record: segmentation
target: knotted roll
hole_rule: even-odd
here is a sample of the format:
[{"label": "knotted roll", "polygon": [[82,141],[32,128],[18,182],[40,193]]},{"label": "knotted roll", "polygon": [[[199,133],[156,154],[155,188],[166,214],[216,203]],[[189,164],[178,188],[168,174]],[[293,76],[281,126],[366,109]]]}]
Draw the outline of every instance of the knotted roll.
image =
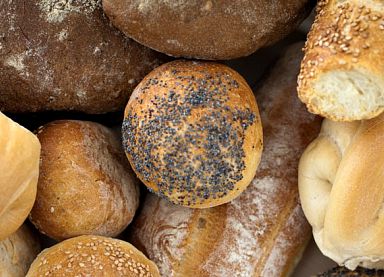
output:
[{"label": "knotted roll", "polygon": [[299,169],[299,181],[300,195],[304,211],[313,228],[313,232],[316,242],[323,253],[337,262],[353,270],[358,266],[373,268],[384,268],[384,212],[383,208],[384,194],[384,114],[374,119],[367,121],[344,123],[339,123],[325,120],[319,135],[306,150],[301,159]]}]

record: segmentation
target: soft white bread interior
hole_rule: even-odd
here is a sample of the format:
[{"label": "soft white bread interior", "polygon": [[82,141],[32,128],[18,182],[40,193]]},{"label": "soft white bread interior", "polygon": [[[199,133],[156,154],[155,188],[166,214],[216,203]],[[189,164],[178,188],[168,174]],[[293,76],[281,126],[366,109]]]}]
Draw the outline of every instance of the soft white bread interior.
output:
[{"label": "soft white bread interior", "polygon": [[4,239],[19,228],[27,217],[33,206],[36,196],[37,183],[39,170],[40,144],[36,136],[32,133],[10,119],[0,112],[0,240]]},{"label": "soft white bread interior", "polygon": [[308,40],[305,47],[305,56],[302,63],[301,70],[298,80],[298,90],[300,99],[305,103],[310,111],[336,121],[347,121],[367,119],[373,118],[383,112],[384,106],[384,1],[372,0],[322,0],[318,2],[317,17],[308,36]]},{"label": "soft white bread interior", "polygon": [[352,270],[359,266],[371,268],[384,268],[384,169],[384,114],[376,118],[364,121],[348,122],[333,122],[326,119],[323,123],[322,129],[317,139],[310,144],[301,158],[299,168],[299,191],[304,213],[312,226],[315,239],[322,252],[340,265],[344,265]]}]

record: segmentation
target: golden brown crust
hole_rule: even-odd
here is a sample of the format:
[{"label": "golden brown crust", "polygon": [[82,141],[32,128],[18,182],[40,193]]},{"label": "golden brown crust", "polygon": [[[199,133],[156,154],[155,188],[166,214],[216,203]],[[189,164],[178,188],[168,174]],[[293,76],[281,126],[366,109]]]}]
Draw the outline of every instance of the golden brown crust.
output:
[{"label": "golden brown crust", "polygon": [[189,57],[218,60],[235,58],[250,55],[258,49],[277,41],[295,29],[298,25],[308,14],[310,10],[310,1],[304,0],[281,0],[277,1],[261,0],[248,0],[244,1],[220,0],[213,1],[209,0],[190,1],[186,0],[171,1],[167,0],[133,0],[129,1],[113,0],[103,0],[103,8],[113,24],[130,37],[151,48],[172,56],[181,57]]},{"label": "golden brown crust", "polygon": [[359,266],[384,269],[384,258],[383,253],[384,245],[382,239],[384,235],[383,227],[384,221],[383,213],[384,189],[384,174],[382,169],[384,164],[384,114],[370,120],[350,123],[337,123],[325,119],[320,136],[310,145],[301,158],[299,170],[299,179],[300,195],[305,213],[312,225],[315,239],[321,251],[340,265],[344,265],[352,270]]},{"label": "golden brown crust", "polygon": [[4,240],[0,241],[0,272],[2,277],[24,277],[26,274],[31,264],[36,257],[40,251],[40,244],[37,237],[34,235],[26,225],[22,225],[16,232],[12,234]]},{"label": "golden brown crust", "polygon": [[[382,73],[384,69],[384,63],[382,58],[384,54],[384,5],[382,1],[372,0],[349,0],[345,1],[327,0],[322,0],[318,2],[317,16],[309,34],[305,49],[305,55],[298,80],[298,90],[300,99],[305,103],[310,111],[336,121],[349,121],[373,118],[381,113],[384,109],[384,104],[381,93],[384,89],[384,79]],[[330,77],[338,75],[342,78],[341,85],[324,88],[330,81]],[[364,98],[369,92],[370,88],[377,87],[376,92]]]},{"label": "golden brown crust", "polygon": [[151,190],[174,203],[195,208],[205,208],[219,205],[228,202],[239,195],[249,184],[254,176],[259,162],[262,149],[262,129],[256,100],[246,81],[236,72],[226,66],[214,63],[186,61],[176,61],[161,66],[150,73],[135,89],[126,108],[123,126],[123,142],[127,156],[133,168],[139,177]]},{"label": "golden brown crust", "polygon": [[261,116],[264,123],[265,148],[258,172],[252,183],[240,196],[229,203],[214,208],[193,210],[171,204],[151,194],[146,197],[143,209],[132,226],[130,241],[157,263],[162,276],[209,276],[213,277],[230,276],[248,277],[253,276],[288,276],[296,265],[310,236],[310,227],[305,219],[298,199],[297,178],[297,164],[302,151],[318,132],[320,124],[320,119],[308,113],[303,105],[296,97],[296,81],[297,75],[293,69],[298,69],[302,56],[300,52],[301,44],[297,44],[288,51],[256,94],[260,105]]},{"label": "golden brown crust", "polygon": [[42,145],[42,150],[40,172],[36,202],[31,213],[31,220],[42,233],[59,240],[79,235],[90,234],[112,236],[118,235],[131,221],[138,206],[139,196],[138,182],[130,168],[122,149],[117,135],[102,125],[95,123],[83,121],[67,121],[55,121],[44,126],[38,130],[38,136]]},{"label": "golden brown crust", "polygon": [[123,277],[160,277],[158,270],[155,264],[148,259],[143,254],[130,244],[124,241],[100,236],[82,236],[70,239],[57,244],[56,245],[41,252],[31,266],[26,277],[38,277],[42,276],[63,277],[87,276],[98,277],[106,276]]},{"label": "golden brown crust", "polygon": [[0,224],[0,240],[4,239],[19,228],[28,216],[34,203],[36,195],[36,190],[39,172],[40,143],[35,135],[12,120],[0,112]]},{"label": "golden brown crust", "polygon": [[101,0],[75,0],[71,1],[51,0],[34,0],[28,1],[15,0],[0,2],[0,110],[11,112],[30,112],[50,110],[72,110],[90,113],[104,113],[123,109],[133,89],[144,76],[161,62],[161,55],[127,38],[112,26],[102,11]]}]

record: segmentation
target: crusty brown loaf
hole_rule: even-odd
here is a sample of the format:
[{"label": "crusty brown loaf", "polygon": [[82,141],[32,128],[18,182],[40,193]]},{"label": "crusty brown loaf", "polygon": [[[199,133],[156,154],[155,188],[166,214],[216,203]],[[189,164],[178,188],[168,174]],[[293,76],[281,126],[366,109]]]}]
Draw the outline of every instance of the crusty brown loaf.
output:
[{"label": "crusty brown loaf", "polygon": [[32,208],[36,197],[36,190],[39,173],[40,143],[35,135],[12,120],[0,112],[0,240],[4,239],[8,236],[16,231],[24,222]]},{"label": "crusty brown loaf", "polygon": [[133,89],[141,79],[159,63],[158,59],[159,55],[129,39],[124,38],[122,34],[110,25],[108,19],[104,16],[101,5],[101,0],[90,0],[86,1],[76,0],[67,1],[61,0],[34,0],[28,1],[14,0],[12,1],[0,1],[0,110],[12,112],[30,112],[46,110],[73,110],[91,113],[104,113],[122,109],[127,102]]},{"label": "crusty brown loaf", "polygon": [[384,111],[384,6],[384,2],[376,0],[348,0],[344,1],[330,0],[321,0],[318,4],[318,12],[317,17],[308,36],[308,40],[305,49],[305,55],[298,81],[298,88],[299,96],[311,112],[316,113],[335,121],[346,121],[368,119],[376,116]]},{"label": "crusty brown loaf", "polygon": [[259,276],[287,276],[293,271],[310,236],[310,228],[304,217],[298,200],[297,181],[297,172],[298,160],[305,147],[319,131],[320,120],[307,112],[296,96],[296,78],[302,56],[300,52],[301,43],[292,47],[278,64],[257,94],[265,132],[265,148],[258,172],[251,185],[237,198],[230,203],[209,209],[195,210],[173,205],[151,194],[147,196],[142,211],[133,224],[130,238],[133,244],[144,252],[157,264],[162,275],[178,277],[201,276],[219,277],[226,276],[242,277]]},{"label": "crusty brown loaf", "polygon": [[117,134],[99,124],[91,122],[66,120],[51,122],[38,130],[38,137],[42,145],[42,150],[40,172],[36,202],[31,213],[30,219],[42,233],[59,240],[80,235],[91,234],[111,236],[116,236],[130,223],[138,206],[139,198],[138,182],[130,168],[120,144]]},{"label": "crusty brown loaf", "polygon": [[264,46],[274,43],[296,28],[308,13],[310,9],[309,0],[247,0],[243,1],[223,0],[201,0],[197,1],[179,0],[175,1],[167,0],[103,0],[103,8],[113,24],[130,37],[151,48],[172,56],[181,57],[189,57],[214,60],[235,58],[249,55]]},{"label": "crusty brown loaf", "polygon": [[56,245],[41,252],[31,266],[26,277],[39,277],[43,276],[58,277],[72,277],[81,276],[104,277],[160,277],[158,270],[155,264],[149,260],[143,254],[130,244],[124,241],[100,236],[82,236],[66,240]]},{"label": "crusty brown loaf", "polygon": [[29,267],[40,251],[40,246],[39,242],[37,238],[29,229],[26,225],[22,225],[17,231],[5,239],[0,242],[0,277],[24,277],[28,271]]},{"label": "crusty brown loaf", "polygon": [[344,265],[352,270],[359,266],[384,269],[384,219],[383,212],[384,190],[384,114],[370,120],[350,122],[333,122],[325,119],[319,137],[308,146],[301,159],[299,169],[299,182],[300,196],[305,214],[313,227],[314,237],[321,251],[340,265]]},{"label": "crusty brown loaf", "polygon": [[357,268],[356,270],[352,271],[351,271],[344,267],[336,267],[324,273],[317,275],[319,277],[383,277],[384,275],[384,271],[380,270],[373,270],[361,268]]},{"label": "crusty brown loaf", "polygon": [[226,66],[217,63],[186,61],[175,61],[161,66],[150,73],[135,89],[126,107],[123,126],[123,142],[127,156],[133,168],[139,177],[151,190],[174,203],[194,208],[205,208],[219,205],[230,201],[239,195],[252,181],[259,163],[262,150],[262,128],[256,100],[246,81],[235,71]]}]

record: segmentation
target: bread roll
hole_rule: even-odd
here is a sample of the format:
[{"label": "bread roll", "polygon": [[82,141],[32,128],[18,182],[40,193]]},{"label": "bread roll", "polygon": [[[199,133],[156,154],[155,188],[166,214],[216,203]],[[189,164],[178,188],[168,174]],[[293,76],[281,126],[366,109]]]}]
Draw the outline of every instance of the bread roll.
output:
[{"label": "bread roll", "polygon": [[29,267],[40,251],[40,247],[39,242],[37,238],[29,229],[26,225],[22,225],[16,232],[12,234],[8,237],[0,242],[0,277],[24,277],[28,271]]},{"label": "bread roll", "polygon": [[258,173],[248,189],[230,203],[209,209],[189,209],[171,204],[151,194],[146,197],[142,211],[132,225],[131,242],[150,257],[158,266],[162,276],[183,277],[187,276],[212,277],[232,276],[236,277],[265,276],[289,276],[298,262],[310,236],[310,227],[305,219],[298,200],[297,175],[298,160],[305,147],[318,132],[320,125],[319,119],[308,113],[296,96],[296,80],[302,56],[300,52],[301,44],[293,45],[276,66],[261,88],[257,92],[265,133],[265,149]]},{"label": "bread roll", "polygon": [[139,193],[138,182],[130,168],[123,151],[117,134],[99,124],[90,122],[64,120],[66,121],[55,121],[44,126],[38,130],[38,136],[42,145],[42,151],[39,181],[36,202],[31,213],[30,219],[41,232],[55,239],[60,240],[80,235],[92,234],[110,236],[117,236],[131,221],[139,204]]},{"label": "bread roll", "polygon": [[158,270],[155,264],[146,258],[143,254],[130,244],[124,241],[100,236],[82,236],[66,240],[56,245],[41,252],[31,266],[26,277],[37,277],[44,276],[61,277],[90,276],[94,277],[109,276],[117,277],[121,276],[128,277],[160,277]]},{"label": "bread roll", "polygon": [[91,113],[104,113],[122,109],[127,102],[133,89],[144,76],[160,63],[159,55],[129,39],[124,38],[122,34],[110,25],[108,19],[104,16],[101,5],[101,0],[32,0],[28,1],[18,0],[7,1],[3,0],[0,3],[0,110],[12,112],[31,112],[49,110],[73,110]]},{"label": "bread roll", "polygon": [[384,2],[376,0],[348,0],[344,1],[328,0],[320,0],[318,4],[318,13],[314,24],[308,36],[308,40],[305,49],[305,55],[298,81],[298,89],[300,98],[307,106],[310,111],[336,121],[347,121],[373,118],[384,111],[384,23]]},{"label": "bread roll", "polygon": [[300,162],[299,173],[300,196],[305,214],[312,226],[315,239],[321,251],[340,265],[344,265],[353,271],[357,266],[372,268],[384,268],[384,218],[383,213],[384,189],[384,113],[378,117],[367,121],[347,122],[333,122],[329,120],[325,120],[318,138],[312,142],[303,155]]},{"label": "bread roll", "polygon": [[208,0],[193,1],[183,0],[174,1],[164,0],[103,0],[103,8],[113,24],[130,37],[151,48],[172,56],[219,60],[236,58],[249,55],[260,48],[273,43],[284,37],[297,27],[310,11],[310,0],[245,0],[241,1],[225,0],[218,0],[214,1]]},{"label": "bread roll", "polygon": [[330,270],[322,274],[316,275],[319,277],[370,277],[380,277],[384,276],[384,271],[380,270],[373,270],[361,268],[357,268],[355,271],[351,271],[343,267],[338,267]]},{"label": "bread roll", "polygon": [[256,100],[248,84],[238,73],[226,66],[214,63],[186,61],[175,61],[159,67],[150,73],[135,89],[126,107],[123,126],[123,142],[127,156],[135,172],[148,188],[171,202],[193,208],[205,208],[219,205],[230,201],[241,193],[252,181],[259,163],[262,149],[262,128]]},{"label": "bread roll", "polygon": [[0,112],[0,240],[4,240],[8,236],[16,231],[22,224],[27,217],[33,206],[36,196],[36,190],[39,171],[40,144],[36,136]]}]

